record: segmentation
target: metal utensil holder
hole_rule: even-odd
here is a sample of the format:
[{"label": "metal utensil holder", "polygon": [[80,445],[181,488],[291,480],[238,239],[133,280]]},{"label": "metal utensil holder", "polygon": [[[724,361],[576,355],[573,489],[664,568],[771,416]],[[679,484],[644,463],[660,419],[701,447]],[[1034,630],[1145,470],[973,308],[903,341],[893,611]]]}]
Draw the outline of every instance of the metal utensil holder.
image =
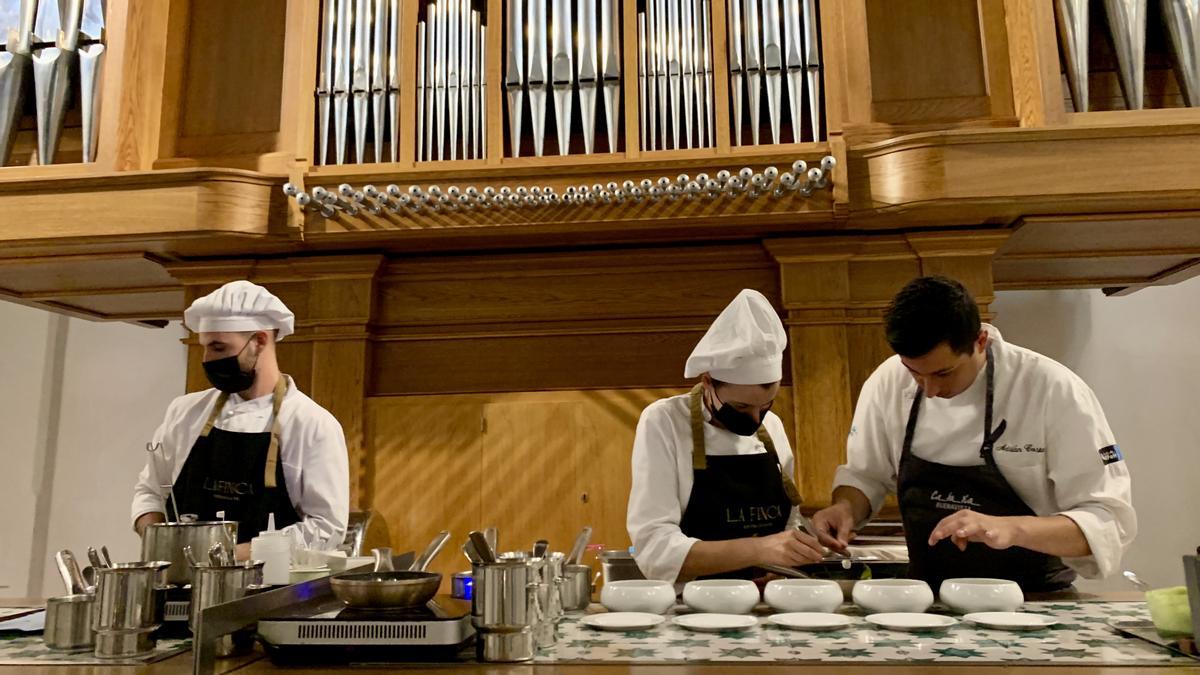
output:
[{"label": "metal utensil holder", "polygon": [[[189,616],[189,628],[195,633],[202,612],[205,608],[238,600],[263,588],[263,561],[249,561],[230,565],[214,566],[206,564],[192,565],[193,585]],[[216,657],[229,657],[249,652],[253,646],[254,632],[252,628],[245,628],[221,637],[216,641],[215,652]]]},{"label": "metal utensil holder", "polygon": [[95,645],[95,633],[93,627],[93,616],[95,609],[95,596],[91,594],[76,594],[57,597],[52,597],[47,600],[43,638],[45,644],[50,650],[70,652],[92,650]]},{"label": "metal utensil holder", "polygon": [[121,563],[97,570],[96,608],[93,614],[93,627],[96,633],[96,656],[103,658],[126,658],[141,655],[153,650],[156,642],[152,634],[161,624],[161,610],[158,589],[163,586],[163,571],[171,564],[164,561]]},{"label": "metal utensil holder", "polygon": [[565,612],[574,612],[585,611],[590,604],[593,591],[593,569],[586,565],[579,564],[575,565],[564,565],[563,569],[561,591],[562,607]]},{"label": "metal utensil holder", "polygon": [[543,609],[541,619],[534,630],[535,638],[538,647],[550,647],[558,641],[558,623],[564,613],[562,601],[562,573],[566,554],[557,552],[546,554],[542,559],[534,558],[529,561],[534,565],[537,576],[539,604]]},{"label": "metal utensil holder", "polygon": [[537,647],[535,632],[544,619],[544,614],[539,595],[540,570],[535,561],[524,554],[501,554],[496,563],[475,563],[472,567],[474,586],[472,600],[472,622],[479,634],[477,640],[477,656],[481,661],[508,662],[526,661],[532,659]]}]

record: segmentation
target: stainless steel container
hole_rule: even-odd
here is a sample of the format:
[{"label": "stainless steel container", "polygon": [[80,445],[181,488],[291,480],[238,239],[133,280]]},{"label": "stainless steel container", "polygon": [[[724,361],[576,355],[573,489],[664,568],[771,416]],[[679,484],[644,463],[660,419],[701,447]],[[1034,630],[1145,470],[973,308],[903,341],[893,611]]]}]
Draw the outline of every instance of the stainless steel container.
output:
[{"label": "stainless steel container", "polygon": [[159,602],[162,571],[171,564],[163,560],[154,562],[117,563],[112,566],[96,569],[97,585],[96,596],[97,608],[93,627],[98,631],[124,631],[156,628],[161,621]]},{"label": "stainless steel container", "polygon": [[605,583],[622,580],[640,580],[645,578],[629,550],[615,549],[602,551],[599,555],[601,561],[603,577]]},{"label": "stainless steel container", "polygon": [[190,545],[193,551],[206,552],[217,542],[231,549],[237,543],[238,525],[233,521],[197,521],[193,522],[158,523],[152,524],[145,528],[142,537],[141,560],[162,560],[172,563],[167,573],[167,583],[182,585],[191,583],[189,565],[183,553],[184,547]]},{"label": "stainless steel container", "polygon": [[452,577],[452,587],[451,596],[455,598],[468,600],[472,599],[473,583],[473,574],[469,571],[455,573]]},{"label": "stainless steel container", "polygon": [[585,611],[591,602],[593,590],[592,585],[593,571],[588,565],[564,565],[563,572],[561,590],[562,605],[564,612]]},{"label": "stainless steel container", "polygon": [[153,629],[144,630],[118,631],[96,631],[95,655],[100,658],[129,658],[141,656],[152,652],[156,646],[156,640],[153,636]]},{"label": "stainless steel container", "polygon": [[[263,588],[263,561],[248,561],[226,566],[196,565],[192,569],[193,580],[188,627],[195,633],[199,625],[201,611],[206,608],[240,599]],[[216,644],[216,657],[227,657],[247,653],[252,649],[254,640],[254,627],[221,637]]]},{"label": "stainless steel container", "polygon": [[520,631],[512,632],[479,632],[476,637],[477,656],[480,661],[489,662],[519,662],[532,660],[536,652],[536,642],[531,628]]},{"label": "stainless steel container", "polygon": [[93,614],[93,627],[96,632],[95,655],[101,658],[130,658],[148,653],[154,649],[156,642],[153,633],[161,623],[164,597],[162,580],[171,563],[164,561],[121,563],[97,570],[96,608]]},{"label": "stainless steel container", "polygon": [[493,631],[520,631],[533,628],[537,623],[541,613],[538,596],[538,579],[534,566],[525,557],[503,557],[494,564],[473,563],[472,575],[474,582],[472,601],[472,620],[477,629]]},{"label": "stainless steel container", "polygon": [[88,594],[76,594],[49,598],[46,605],[43,638],[45,644],[49,649],[59,651],[84,651],[92,649],[95,644],[95,634],[92,626],[95,603],[95,596]]},{"label": "stainless steel container", "polygon": [[529,561],[534,568],[537,580],[537,591],[541,612],[534,630],[535,641],[538,647],[549,647],[557,642],[557,623],[564,613],[561,598],[562,570],[565,559],[564,553],[548,553],[542,559],[534,558]]}]

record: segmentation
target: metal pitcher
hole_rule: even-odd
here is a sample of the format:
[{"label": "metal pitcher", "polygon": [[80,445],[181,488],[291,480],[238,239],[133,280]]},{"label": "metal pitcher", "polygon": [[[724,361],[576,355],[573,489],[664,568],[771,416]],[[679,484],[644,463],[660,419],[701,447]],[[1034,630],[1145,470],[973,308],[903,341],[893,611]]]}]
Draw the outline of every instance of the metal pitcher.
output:
[{"label": "metal pitcher", "polygon": [[97,570],[96,608],[93,614],[93,627],[96,632],[96,656],[106,658],[122,658],[136,656],[152,651],[156,642],[152,634],[161,624],[160,590],[162,586],[163,572],[171,566],[165,561],[119,563]]},{"label": "metal pitcher", "polygon": [[[206,608],[240,599],[258,590],[265,588],[262,583],[264,561],[249,561],[226,565],[215,566],[207,564],[192,565],[193,586],[189,614],[189,627],[194,634],[199,627],[201,611]],[[216,645],[216,657],[226,657],[246,653],[253,648],[254,629],[250,628],[220,637]]]}]

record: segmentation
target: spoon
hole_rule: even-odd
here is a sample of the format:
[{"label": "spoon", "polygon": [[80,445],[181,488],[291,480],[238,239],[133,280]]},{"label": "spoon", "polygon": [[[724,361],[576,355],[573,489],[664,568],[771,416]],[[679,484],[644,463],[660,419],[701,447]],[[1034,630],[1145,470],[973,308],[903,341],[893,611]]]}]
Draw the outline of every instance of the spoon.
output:
[{"label": "spoon", "polygon": [[1142,580],[1131,570],[1124,570],[1122,574],[1126,580],[1127,580],[1142,591],[1147,591],[1151,590],[1151,586]]},{"label": "spoon", "polygon": [[88,559],[92,567],[98,569],[105,566],[96,548],[89,546],[87,552]]},{"label": "spoon", "polygon": [[592,534],[592,528],[586,525],[581,531],[565,562],[568,565],[573,565],[578,563],[584,552]]},{"label": "spoon", "polygon": [[471,531],[468,536],[473,544],[476,552],[479,556],[484,564],[494,564],[496,561],[496,555],[494,550],[484,534],[478,531]]},{"label": "spoon", "polygon": [[468,539],[462,548],[464,553],[472,564],[483,564],[483,559],[479,554],[472,540]]},{"label": "spoon", "polygon": [[101,555],[106,567],[112,567],[112,560],[108,550],[106,546],[101,546],[100,551]]}]

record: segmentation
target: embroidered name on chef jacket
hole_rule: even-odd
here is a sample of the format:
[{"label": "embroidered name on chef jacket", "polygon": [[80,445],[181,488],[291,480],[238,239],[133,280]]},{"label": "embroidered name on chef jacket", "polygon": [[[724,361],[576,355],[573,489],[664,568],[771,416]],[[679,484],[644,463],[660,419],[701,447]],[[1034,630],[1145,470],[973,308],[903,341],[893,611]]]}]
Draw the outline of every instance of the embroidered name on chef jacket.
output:
[{"label": "embroidered name on chef jacket", "polygon": [[764,506],[726,507],[726,523],[740,523],[747,527],[765,527],[783,515],[780,505],[768,505]]},{"label": "embroidered name on chef jacket", "polygon": [[222,480],[215,480],[211,478],[206,478],[203,485],[204,489],[209,492],[213,493],[214,498],[228,500],[236,500],[240,497],[254,494],[253,484],[246,482],[238,482]]},{"label": "embroidered name on chef jacket", "polygon": [[953,492],[944,494],[935,489],[931,494],[930,498],[935,504],[935,508],[949,510],[961,510],[980,506],[969,494],[964,495],[960,498],[955,496]]},{"label": "embroidered name on chef jacket", "polygon": [[1047,451],[1045,447],[1039,447],[1032,444],[1018,445],[1000,444],[995,446],[995,451],[1014,453],[1026,453],[1043,454]]},{"label": "embroidered name on chef jacket", "polygon": [[1112,464],[1123,460],[1124,458],[1119,446],[1114,444],[1099,449],[1099,454],[1104,465]]}]

